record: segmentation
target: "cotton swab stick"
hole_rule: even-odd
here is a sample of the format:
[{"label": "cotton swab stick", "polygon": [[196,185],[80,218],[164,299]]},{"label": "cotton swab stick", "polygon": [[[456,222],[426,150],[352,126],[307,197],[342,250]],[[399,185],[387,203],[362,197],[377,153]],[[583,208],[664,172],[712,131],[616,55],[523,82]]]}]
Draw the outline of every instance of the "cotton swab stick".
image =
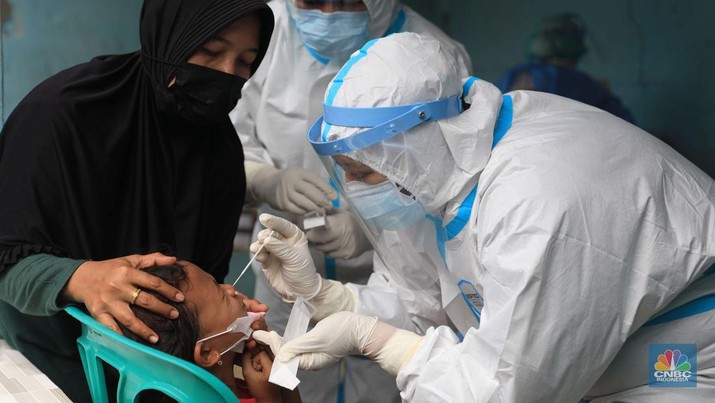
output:
[{"label": "cotton swab stick", "polygon": [[[265,246],[265,243],[261,245],[261,246],[249,261],[245,267],[241,272],[235,281],[234,280],[233,286],[233,288],[251,265],[257,256]],[[274,233],[274,231],[271,231],[267,237],[271,237]]]}]

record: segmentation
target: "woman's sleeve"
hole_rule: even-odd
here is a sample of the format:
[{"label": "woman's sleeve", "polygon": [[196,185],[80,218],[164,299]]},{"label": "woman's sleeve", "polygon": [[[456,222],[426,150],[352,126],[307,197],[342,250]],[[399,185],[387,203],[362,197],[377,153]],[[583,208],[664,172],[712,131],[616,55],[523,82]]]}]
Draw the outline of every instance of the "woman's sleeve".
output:
[{"label": "woman's sleeve", "polygon": [[45,316],[53,315],[63,309],[66,305],[59,300],[59,296],[66,283],[76,270],[85,261],[58,257],[47,254],[39,254],[26,257],[4,271],[0,275],[0,299],[8,303],[23,313],[32,315]]},{"label": "woman's sleeve", "polygon": [[27,96],[15,109],[8,119],[0,134],[0,194],[2,198],[0,205],[0,274],[27,256],[39,254],[67,255],[53,239],[62,239],[62,229],[66,227],[63,219],[69,209],[62,196],[68,190],[64,187],[63,176],[65,170],[58,159],[58,138],[71,131],[71,112],[60,103],[50,105],[53,99],[38,100],[39,95]]}]

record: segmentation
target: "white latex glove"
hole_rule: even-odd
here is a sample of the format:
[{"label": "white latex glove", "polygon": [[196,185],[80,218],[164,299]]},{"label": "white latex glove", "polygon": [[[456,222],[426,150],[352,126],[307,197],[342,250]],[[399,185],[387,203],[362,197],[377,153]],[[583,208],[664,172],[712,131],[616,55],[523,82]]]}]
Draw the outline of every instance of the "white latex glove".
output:
[{"label": "white latex glove", "polygon": [[376,362],[391,375],[396,376],[400,369],[407,363],[419,346],[422,337],[411,332],[399,329],[379,321],[375,318],[351,312],[338,312],[317,323],[315,327],[304,335],[284,344],[273,334],[253,332],[255,339],[274,348],[281,345],[277,353],[273,351],[277,359],[286,362],[294,357],[299,356],[299,369],[316,370],[324,368],[351,354],[362,354]]},{"label": "white latex glove", "polygon": [[254,201],[267,203],[275,209],[298,214],[302,214],[315,211],[321,208],[328,208],[332,207],[331,200],[337,198],[337,194],[330,184],[316,173],[297,167],[280,170],[270,165],[252,162],[245,162],[248,193]]},{"label": "white latex glove", "polygon": [[[255,254],[263,244],[264,248],[257,254],[256,258],[262,265],[263,271],[271,285],[286,302],[294,302],[297,296],[302,296],[307,299],[314,297],[319,291],[321,287],[321,277],[317,272],[308,248],[308,243],[304,233],[296,226],[285,219],[268,214],[261,214],[258,219],[267,228],[259,232],[257,241],[250,246],[250,251]],[[268,235],[274,230],[273,236]]]},{"label": "white latex glove", "polygon": [[326,217],[326,226],[311,229],[305,232],[309,241],[320,251],[333,258],[348,259],[356,257],[360,255],[371,248],[370,241],[364,233],[356,216],[348,210],[341,209],[336,212]]},{"label": "white latex glove", "polygon": [[269,346],[274,356],[278,354],[283,343],[282,338],[277,332],[273,331],[256,330],[252,333],[251,337],[258,342],[264,345]]},{"label": "white latex glove", "polygon": [[342,284],[341,282],[333,280],[327,280],[321,277],[321,284],[320,289],[313,298],[308,301],[316,308],[311,320],[319,321],[337,312],[344,311],[354,312],[356,302],[358,297],[356,292]]}]

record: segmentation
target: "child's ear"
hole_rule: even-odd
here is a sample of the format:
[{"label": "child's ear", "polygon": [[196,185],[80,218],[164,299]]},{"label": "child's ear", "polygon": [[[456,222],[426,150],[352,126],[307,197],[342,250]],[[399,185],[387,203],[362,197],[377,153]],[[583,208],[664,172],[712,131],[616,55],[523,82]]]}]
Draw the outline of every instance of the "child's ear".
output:
[{"label": "child's ear", "polygon": [[196,364],[204,368],[209,368],[214,366],[220,359],[220,352],[207,346],[204,342],[200,342],[195,344],[194,353],[194,360]]}]

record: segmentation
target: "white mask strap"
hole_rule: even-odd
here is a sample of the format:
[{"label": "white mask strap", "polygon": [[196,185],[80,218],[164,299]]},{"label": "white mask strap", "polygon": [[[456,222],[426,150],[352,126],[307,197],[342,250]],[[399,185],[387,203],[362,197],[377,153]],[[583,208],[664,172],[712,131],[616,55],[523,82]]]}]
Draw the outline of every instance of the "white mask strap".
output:
[{"label": "white mask strap", "polygon": [[264,315],[263,313],[247,312],[247,316],[238,318],[228,326],[226,330],[221,332],[201,339],[196,342],[197,343],[203,342],[216,337],[229,333],[242,333],[245,335],[230,347],[223,351],[221,355],[234,348],[241,342],[249,338],[253,331],[251,328],[252,323],[260,319]]}]

